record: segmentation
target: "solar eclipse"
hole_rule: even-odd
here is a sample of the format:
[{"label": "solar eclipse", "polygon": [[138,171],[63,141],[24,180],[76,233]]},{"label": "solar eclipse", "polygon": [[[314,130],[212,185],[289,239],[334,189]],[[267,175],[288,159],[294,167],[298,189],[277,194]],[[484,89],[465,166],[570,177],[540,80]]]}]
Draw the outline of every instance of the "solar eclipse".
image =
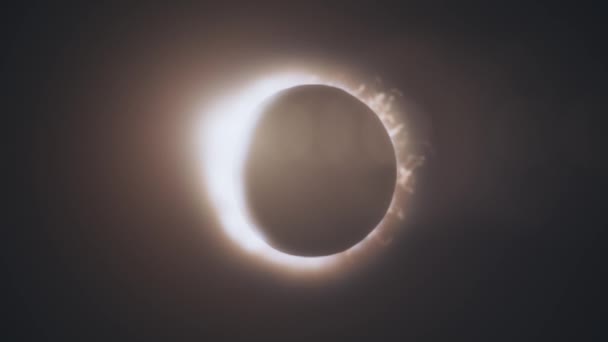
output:
[{"label": "solar eclipse", "polygon": [[[198,133],[203,171],[209,196],[222,229],[226,235],[244,254],[290,270],[325,270],[336,267],[356,257],[364,256],[386,245],[391,237],[391,228],[404,217],[404,202],[410,189],[409,181],[416,164],[411,161],[416,158],[406,153],[407,137],[403,115],[394,106],[400,95],[397,91],[383,91],[362,83],[355,85],[302,72],[272,74],[230,91],[213,106],[204,109],[205,115]],[[279,170],[270,166],[272,158],[303,159],[304,155],[313,156],[307,148],[317,144],[317,159],[339,167],[334,169],[333,177],[321,166],[323,176],[311,176],[312,172]],[[308,112],[315,112],[325,128],[316,128],[306,124]],[[326,183],[317,183],[314,191],[300,178],[301,173]],[[313,204],[315,196],[326,199],[326,206]],[[321,191],[330,184],[342,189],[338,191]],[[266,193],[274,193],[275,198],[262,200]],[[345,162],[343,151],[350,153],[350,162]],[[309,104],[299,105],[300,115],[295,114],[298,101]],[[308,193],[293,193],[297,189],[308,189]],[[273,116],[291,119],[282,123],[280,118],[268,119]],[[357,152],[354,142],[364,145]],[[271,153],[276,148],[290,151]],[[360,165],[353,168],[353,160],[358,160]],[[362,200],[358,205],[352,203],[355,198]],[[285,222],[285,211],[292,211]],[[331,133],[322,133],[322,129],[332,129]],[[285,127],[269,129],[273,124]]]}]

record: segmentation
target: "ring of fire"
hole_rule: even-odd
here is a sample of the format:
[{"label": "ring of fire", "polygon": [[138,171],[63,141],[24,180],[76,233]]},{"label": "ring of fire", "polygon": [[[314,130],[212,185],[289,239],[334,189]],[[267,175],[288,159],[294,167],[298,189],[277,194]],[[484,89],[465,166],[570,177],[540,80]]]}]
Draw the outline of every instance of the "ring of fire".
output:
[{"label": "ring of fire", "polygon": [[[354,257],[371,252],[388,244],[391,239],[391,231],[404,217],[403,204],[409,192],[412,172],[419,163],[418,158],[405,154],[406,138],[403,119],[395,109],[394,102],[400,94],[396,91],[388,92],[377,92],[362,84],[352,87],[346,83],[331,81],[305,73],[275,74],[261,79],[228,94],[214,105],[206,109],[201,124],[196,133],[206,188],[220,224],[226,236],[244,252],[275,265],[295,270],[325,270],[333,268],[345,262],[350,262]],[[266,241],[254,221],[246,201],[243,173],[247,150],[255,125],[261,114],[260,107],[263,101],[281,90],[305,84],[327,85],[341,89],[354,96],[371,108],[378,116],[389,133],[397,158],[397,184],[387,214],[368,236],[348,250],[332,255],[313,257],[296,256],[282,252],[270,246]]]}]

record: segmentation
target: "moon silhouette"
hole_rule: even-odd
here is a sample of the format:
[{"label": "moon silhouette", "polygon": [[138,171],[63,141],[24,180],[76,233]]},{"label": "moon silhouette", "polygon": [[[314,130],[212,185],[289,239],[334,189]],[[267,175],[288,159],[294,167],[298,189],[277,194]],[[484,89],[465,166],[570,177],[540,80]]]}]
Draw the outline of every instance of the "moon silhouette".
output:
[{"label": "moon silhouette", "polygon": [[376,113],[360,100],[341,89],[325,85],[301,85],[282,90],[264,102],[261,116],[253,132],[245,163],[245,174],[246,200],[253,216],[266,242],[279,251],[298,256],[323,256],[338,253],[348,249],[362,240],[374,229],[386,214],[395,190],[397,167],[395,152],[390,136]]}]

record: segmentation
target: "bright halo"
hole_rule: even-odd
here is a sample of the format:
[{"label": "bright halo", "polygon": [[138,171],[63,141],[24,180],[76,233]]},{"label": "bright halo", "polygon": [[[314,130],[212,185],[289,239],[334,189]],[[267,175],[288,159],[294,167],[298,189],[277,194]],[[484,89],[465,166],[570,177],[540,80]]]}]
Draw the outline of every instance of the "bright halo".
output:
[{"label": "bright halo", "polygon": [[[244,251],[250,254],[273,264],[299,270],[314,270],[327,269],[350,259],[357,254],[386,245],[388,242],[383,233],[403,218],[403,202],[409,189],[408,185],[411,173],[417,162],[412,162],[412,158],[404,155],[405,140],[404,125],[400,116],[395,113],[392,105],[398,92],[374,92],[364,85],[359,85],[353,88],[343,83],[325,80],[319,77],[303,73],[291,73],[274,75],[257,81],[229,94],[206,112],[198,134],[202,157],[201,162],[210,199],[222,228],[229,239]],[[279,91],[296,86],[306,84],[326,85],[339,88],[354,96],[369,106],[379,117],[390,135],[397,158],[397,185],[390,205],[386,215],[367,237],[347,250],[333,255],[314,257],[306,257],[287,254],[274,248],[266,242],[263,235],[253,219],[246,201],[244,178],[244,166],[247,152],[257,120],[260,118],[262,102]]]}]

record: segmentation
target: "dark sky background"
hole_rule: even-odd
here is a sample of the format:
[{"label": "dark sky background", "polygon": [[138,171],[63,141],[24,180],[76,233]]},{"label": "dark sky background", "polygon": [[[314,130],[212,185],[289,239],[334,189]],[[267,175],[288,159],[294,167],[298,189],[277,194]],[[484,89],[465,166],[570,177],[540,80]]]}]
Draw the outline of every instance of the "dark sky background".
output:
[{"label": "dark sky background", "polygon": [[[189,7],[134,6],[108,3],[64,6],[35,4],[5,11],[2,64],[5,128],[15,162],[8,162],[8,222],[3,241],[3,307],[8,314],[2,340],[159,341],[202,340],[316,341],[461,340],[508,341],[552,339],[597,340],[606,317],[598,312],[602,308],[605,220],[603,214],[605,174],[599,117],[606,113],[606,71],[601,8],[576,3],[568,7],[551,4],[456,5],[437,2],[375,5],[298,3],[260,6],[253,1],[246,5],[203,4]],[[193,104],[211,100],[247,72],[295,60],[338,65],[381,77],[387,85],[400,89],[422,115],[412,123],[414,139],[430,141],[425,165],[418,171],[416,192],[399,236],[375,264],[333,281],[287,281],[238,259],[220,240],[222,234],[203,196],[183,134],[191,123]]]}]

